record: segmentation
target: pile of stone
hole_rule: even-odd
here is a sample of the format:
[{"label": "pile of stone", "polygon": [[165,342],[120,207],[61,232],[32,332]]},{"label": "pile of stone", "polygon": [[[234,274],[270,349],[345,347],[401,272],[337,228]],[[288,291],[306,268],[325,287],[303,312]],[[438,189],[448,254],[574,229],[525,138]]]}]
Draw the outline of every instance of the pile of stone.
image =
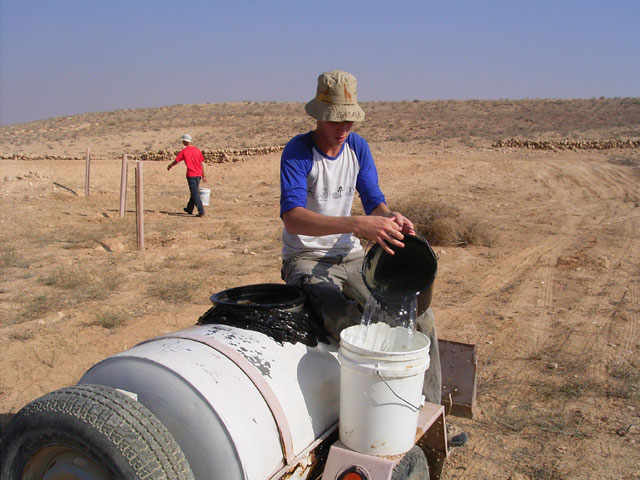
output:
[{"label": "pile of stone", "polygon": [[[285,146],[272,146],[268,147],[259,147],[240,149],[201,149],[206,163],[224,163],[241,161],[245,157],[249,157],[281,152]],[[139,154],[127,154],[128,160],[133,161],[139,160],[144,161],[170,161],[174,159],[181,149],[173,150],[159,150],[155,152],[146,152]],[[36,155],[30,154],[8,154],[6,155],[0,155],[0,159],[17,160],[85,160],[87,155],[77,156],[53,155],[49,154]],[[102,155],[97,155],[92,153],[90,158],[97,159],[101,159],[106,158]]]},{"label": "pile of stone", "polygon": [[49,160],[84,160],[86,157],[86,155],[82,156],[71,156],[59,155],[45,154],[37,155],[19,154],[13,153],[15,154],[4,154],[0,155],[0,159],[11,160],[40,160],[44,159]]},{"label": "pile of stone", "polygon": [[544,141],[542,140],[533,140],[512,138],[497,141],[492,146],[496,148],[504,147],[517,148],[523,148],[539,150],[571,150],[575,151],[580,150],[600,150],[630,148],[640,148],[640,140],[624,140],[620,139],[606,140],[572,140],[568,139]]},{"label": "pile of stone", "polygon": [[[269,147],[260,147],[241,149],[201,149],[206,163],[223,163],[240,161],[243,157],[247,157],[265,155],[282,151],[284,146],[273,146]],[[153,161],[169,161],[174,159],[181,149],[174,150],[161,150],[154,152],[147,152],[137,155],[128,155],[128,159],[132,160]]]}]

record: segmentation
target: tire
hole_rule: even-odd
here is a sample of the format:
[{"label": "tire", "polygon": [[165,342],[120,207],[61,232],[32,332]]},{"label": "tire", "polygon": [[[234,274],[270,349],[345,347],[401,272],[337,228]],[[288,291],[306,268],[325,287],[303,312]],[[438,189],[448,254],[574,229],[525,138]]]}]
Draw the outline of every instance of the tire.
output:
[{"label": "tire", "polygon": [[20,410],[3,433],[0,445],[0,478],[6,480],[75,479],[92,480],[193,480],[194,478],[184,454],[170,433],[146,407],[119,391],[105,386],[84,384],[65,388],[49,393],[33,401]]},{"label": "tire", "polygon": [[393,470],[391,480],[429,480],[429,472],[427,459],[423,451],[415,445],[400,461]]}]

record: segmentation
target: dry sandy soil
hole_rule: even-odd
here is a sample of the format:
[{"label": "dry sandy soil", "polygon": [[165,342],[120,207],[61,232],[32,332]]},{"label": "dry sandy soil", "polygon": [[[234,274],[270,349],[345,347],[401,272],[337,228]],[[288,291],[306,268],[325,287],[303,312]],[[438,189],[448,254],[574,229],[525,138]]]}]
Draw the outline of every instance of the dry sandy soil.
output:
[{"label": "dry sandy soil", "polygon": [[[597,99],[580,101],[412,102],[364,104],[368,120],[356,130],[370,140],[389,205],[428,199],[447,203],[495,234],[491,245],[433,245],[440,262],[433,302],[440,337],[478,345],[478,395],[475,419],[453,419],[453,423],[470,433],[470,443],[452,453],[444,468],[444,479],[640,479],[640,448],[640,152],[636,149],[542,151],[491,147],[496,140],[514,136],[533,139],[640,139],[640,99]],[[143,162],[145,242],[143,251],[137,249],[133,191],[134,163],[130,163],[126,217],[118,217],[121,154],[179,148],[179,135],[189,131],[202,148],[238,148],[282,145],[289,137],[312,127],[299,104],[243,104],[183,106],[82,115],[2,128],[2,155],[25,154],[40,160],[0,159],[0,274],[0,412],[3,426],[22,406],[48,391],[72,384],[95,362],[148,338],[193,325],[210,306],[209,295],[226,288],[254,283],[280,282],[279,153],[206,165],[212,199],[205,218],[190,217],[181,212],[188,194],[182,165],[167,173],[166,162]],[[88,146],[93,154],[89,197],[84,196],[85,160],[46,160],[45,155],[83,156]]]}]

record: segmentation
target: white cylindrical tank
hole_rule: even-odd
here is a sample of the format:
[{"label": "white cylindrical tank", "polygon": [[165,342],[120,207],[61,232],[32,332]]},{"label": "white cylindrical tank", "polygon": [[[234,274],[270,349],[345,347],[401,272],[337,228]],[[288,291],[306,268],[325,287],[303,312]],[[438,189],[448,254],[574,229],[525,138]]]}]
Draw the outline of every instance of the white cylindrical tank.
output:
[{"label": "white cylindrical tank", "polygon": [[219,480],[266,480],[291,465],[319,439],[338,425],[340,368],[337,358],[337,344],[320,344],[316,347],[309,347],[301,343],[281,345],[262,333],[221,325],[203,325],[149,340],[100,362],[87,371],[79,382],[104,385],[130,392],[164,424],[184,451],[196,479]]}]

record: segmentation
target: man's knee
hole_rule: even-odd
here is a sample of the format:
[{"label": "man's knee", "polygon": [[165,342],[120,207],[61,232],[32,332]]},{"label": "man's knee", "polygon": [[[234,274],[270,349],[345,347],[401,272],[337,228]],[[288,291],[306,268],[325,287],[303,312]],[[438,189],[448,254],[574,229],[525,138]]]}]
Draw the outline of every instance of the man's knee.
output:
[{"label": "man's knee", "polygon": [[301,277],[300,285],[315,310],[321,317],[326,330],[333,337],[338,341],[340,333],[343,329],[355,324],[359,323],[361,315],[356,302],[345,297],[340,287],[336,284],[330,281],[309,275]]},{"label": "man's knee", "polygon": [[419,332],[423,333],[428,336],[435,328],[435,320],[433,312],[430,307],[426,309],[416,320],[416,327]]}]

